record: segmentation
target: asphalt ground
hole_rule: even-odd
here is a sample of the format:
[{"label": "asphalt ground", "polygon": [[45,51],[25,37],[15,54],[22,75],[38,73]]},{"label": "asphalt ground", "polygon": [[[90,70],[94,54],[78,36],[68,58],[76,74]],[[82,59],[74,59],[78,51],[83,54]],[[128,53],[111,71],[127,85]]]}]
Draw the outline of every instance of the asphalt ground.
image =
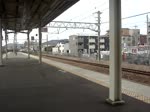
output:
[{"label": "asphalt ground", "polygon": [[37,60],[31,59],[30,60],[20,54],[16,56],[10,54],[8,60],[4,62],[5,67],[0,67],[0,112],[150,112],[150,105],[125,95],[123,95],[123,99],[125,100],[125,104],[123,105],[114,106],[110,105],[105,102],[108,97],[108,88],[102,86],[72,74],[68,72],[64,71],[52,66],[45,64],[44,63],[40,65]]}]

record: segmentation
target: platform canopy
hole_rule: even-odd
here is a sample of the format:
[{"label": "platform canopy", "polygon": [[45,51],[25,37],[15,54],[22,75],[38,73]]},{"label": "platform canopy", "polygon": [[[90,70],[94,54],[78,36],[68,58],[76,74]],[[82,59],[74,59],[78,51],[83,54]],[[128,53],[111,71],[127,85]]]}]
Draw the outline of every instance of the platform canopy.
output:
[{"label": "platform canopy", "polygon": [[42,27],[49,23],[50,22],[62,13],[67,9],[80,0],[0,0],[0,16],[2,21],[2,25],[3,29],[14,30],[15,32],[19,32],[23,30],[30,30],[39,26],[40,21],[41,21],[41,25]]}]

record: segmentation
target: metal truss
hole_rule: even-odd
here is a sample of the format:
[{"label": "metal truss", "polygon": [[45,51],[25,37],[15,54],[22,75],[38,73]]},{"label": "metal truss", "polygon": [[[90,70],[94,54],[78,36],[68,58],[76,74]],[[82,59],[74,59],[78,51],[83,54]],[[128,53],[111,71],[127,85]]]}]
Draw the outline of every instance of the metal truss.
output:
[{"label": "metal truss", "polygon": [[62,21],[53,21],[49,23],[46,27],[51,28],[64,28],[69,29],[67,28],[80,29],[88,29],[93,31],[98,32],[98,23],[94,23],[82,22],[76,22]]}]

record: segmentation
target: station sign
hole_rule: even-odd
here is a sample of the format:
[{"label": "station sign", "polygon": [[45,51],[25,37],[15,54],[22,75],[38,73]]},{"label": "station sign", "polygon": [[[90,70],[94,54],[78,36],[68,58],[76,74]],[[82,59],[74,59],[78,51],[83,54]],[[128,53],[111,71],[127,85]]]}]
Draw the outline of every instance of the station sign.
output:
[{"label": "station sign", "polygon": [[46,28],[41,28],[41,32],[48,32],[48,29]]},{"label": "station sign", "polygon": [[31,40],[34,40],[34,36],[31,36]]}]

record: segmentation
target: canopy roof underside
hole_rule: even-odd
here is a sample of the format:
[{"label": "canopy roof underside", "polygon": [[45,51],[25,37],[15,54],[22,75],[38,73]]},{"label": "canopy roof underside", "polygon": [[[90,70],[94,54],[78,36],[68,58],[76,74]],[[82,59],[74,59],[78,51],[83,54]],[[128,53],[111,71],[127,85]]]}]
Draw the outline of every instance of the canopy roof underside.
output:
[{"label": "canopy roof underside", "polygon": [[67,9],[76,3],[79,0],[0,0],[0,15],[2,22],[2,26],[4,29],[13,30],[16,32],[18,32],[22,30],[30,30],[39,26],[41,21],[41,26],[44,26],[50,22],[62,13]]}]

